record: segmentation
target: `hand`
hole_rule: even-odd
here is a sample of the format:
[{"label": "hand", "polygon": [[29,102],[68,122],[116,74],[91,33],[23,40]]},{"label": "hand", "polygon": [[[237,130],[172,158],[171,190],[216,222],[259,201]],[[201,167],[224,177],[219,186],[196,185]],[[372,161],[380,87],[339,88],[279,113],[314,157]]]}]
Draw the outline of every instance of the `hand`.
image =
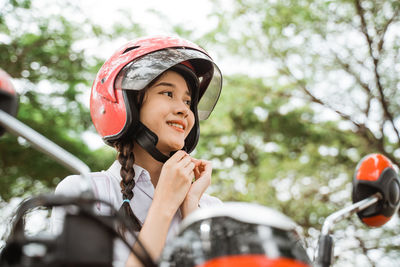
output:
[{"label": "hand", "polygon": [[188,154],[184,151],[178,151],[163,165],[157,185],[155,191],[153,201],[162,207],[166,211],[173,216],[185,198],[191,185],[192,180],[195,176],[194,169],[196,164]]},{"label": "hand", "polygon": [[203,194],[211,183],[212,165],[210,161],[203,160],[199,160],[192,158],[192,161],[195,165],[194,169],[195,181],[191,185],[187,194],[181,206],[181,212],[184,219],[189,213],[190,213],[197,209],[199,204],[199,201]]},{"label": "hand", "polygon": [[[153,200],[148,212],[146,219],[140,232],[138,237],[147,249],[149,254],[154,260],[158,259],[164,247],[171,221],[177,210],[182,203],[188,192],[192,181],[195,176],[194,171],[196,165],[185,151],[178,151],[166,161],[161,170],[155,190]],[[138,261],[131,253],[126,266],[137,266]]]}]

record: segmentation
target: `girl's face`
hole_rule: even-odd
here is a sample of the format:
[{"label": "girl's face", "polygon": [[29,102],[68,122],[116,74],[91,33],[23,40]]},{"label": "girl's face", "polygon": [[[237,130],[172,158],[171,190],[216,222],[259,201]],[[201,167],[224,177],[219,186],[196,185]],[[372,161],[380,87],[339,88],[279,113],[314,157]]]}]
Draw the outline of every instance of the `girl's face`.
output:
[{"label": "girl's face", "polygon": [[171,152],[182,149],[185,143],[185,139],[193,127],[195,119],[194,114],[190,108],[191,98],[191,94],[184,78],[174,71],[166,71],[156,82],[147,89],[144,98],[140,111],[140,121],[158,136],[159,140],[156,146],[161,152],[167,155]]}]

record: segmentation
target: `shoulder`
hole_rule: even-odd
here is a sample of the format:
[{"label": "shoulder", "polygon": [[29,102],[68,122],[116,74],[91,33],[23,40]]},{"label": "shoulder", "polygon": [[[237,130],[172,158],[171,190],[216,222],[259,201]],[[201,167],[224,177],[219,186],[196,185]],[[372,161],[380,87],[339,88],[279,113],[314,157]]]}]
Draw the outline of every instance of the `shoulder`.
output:
[{"label": "shoulder", "polygon": [[[119,194],[120,189],[118,179],[112,175],[109,171],[103,171],[97,172],[89,173],[89,187],[93,194],[94,198],[102,200],[109,204],[105,204],[97,203],[96,207],[98,211],[103,214],[109,214],[110,208],[109,203],[116,208],[121,201],[114,201],[119,197],[115,197]],[[70,175],[65,178],[56,186],[55,190],[55,194],[60,195],[71,197],[78,197],[84,192],[84,188],[86,188],[84,178],[80,175]]]},{"label": "shoulder", "polygon": [[202,208],[204,207],[208,207],[222,205],[223,203],[219,198],[212,196],[211,196],[207,194],[203,194],[199,202],[199,206]]},{"label": "shoulder", "polygon": [[[84,179],[81,175],[71,175],[66,177],[56,186],[55,191],[56,194],[61,194],[71,196],[76,196],[80,194],[85,186],[86,181]],[[101,172],[94,172],[89,174],[90,182],[89,180],[90,186],[95,192],[95,193],[103,191],[105,188],[109,187],[112,179],[108,173],[104,171]]]},{"label": "shoulder", "polygon": [[65,178],[56,186],[55,191],[56,194],[61,194],[71,196],[76,196],[80,194],[82,186],[83,181],[81,176],[79,175],[70,175]]}]

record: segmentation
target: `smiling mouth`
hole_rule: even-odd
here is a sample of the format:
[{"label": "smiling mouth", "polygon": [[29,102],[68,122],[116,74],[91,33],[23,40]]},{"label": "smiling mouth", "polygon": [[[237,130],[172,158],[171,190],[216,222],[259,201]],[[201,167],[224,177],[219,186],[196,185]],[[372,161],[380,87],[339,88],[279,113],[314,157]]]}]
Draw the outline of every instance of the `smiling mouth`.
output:
[{"label": "smiling mouth", "polygon": [[181,132],[184,132],[185,127],[184,126],[184,125],[174,122],[167,122],[168,125]]}]

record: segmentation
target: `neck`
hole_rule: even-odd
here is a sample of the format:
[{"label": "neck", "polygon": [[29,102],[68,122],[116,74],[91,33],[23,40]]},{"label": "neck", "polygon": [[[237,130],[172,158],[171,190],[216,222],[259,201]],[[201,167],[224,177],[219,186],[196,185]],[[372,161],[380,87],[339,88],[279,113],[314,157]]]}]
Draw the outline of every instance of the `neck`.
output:
[{"label": "neck", "polygon": [[145,150],[139,145],[135,143],[133,151],[134,151],[135,159],[135,163],[149,172],[153,186],[156,187],[158,182],[161,171],[163,165],[164,164],[156,160]]}]

